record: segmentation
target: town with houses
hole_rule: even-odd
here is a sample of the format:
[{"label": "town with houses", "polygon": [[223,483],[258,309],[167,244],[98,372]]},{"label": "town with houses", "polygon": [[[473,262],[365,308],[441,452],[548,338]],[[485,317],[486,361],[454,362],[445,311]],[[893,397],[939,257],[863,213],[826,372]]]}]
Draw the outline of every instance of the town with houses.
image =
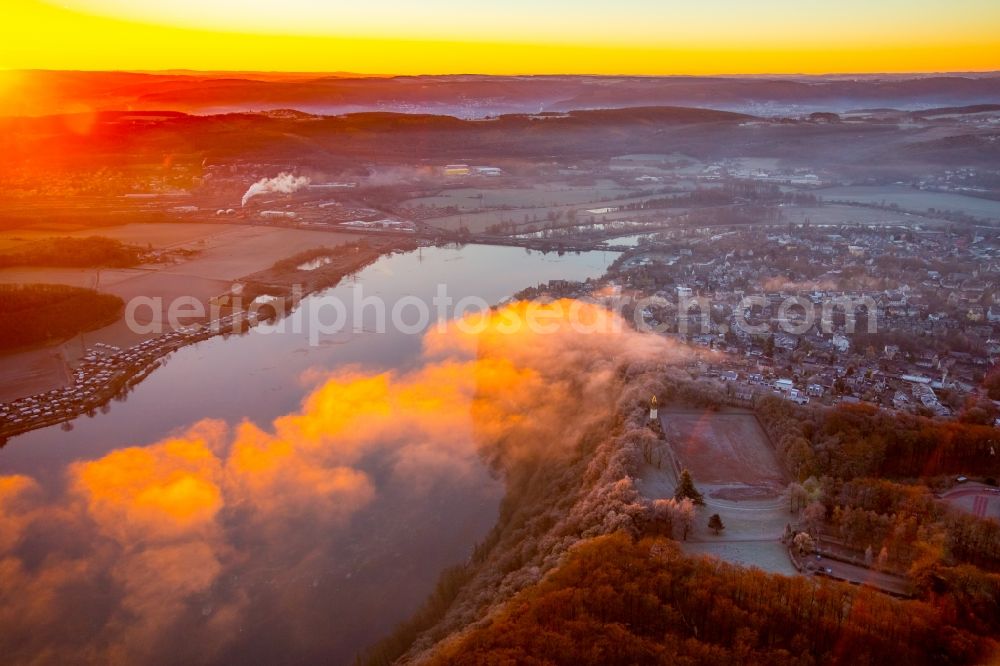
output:
[{"label": "town with houses", "polygon": [[982,380],[1000,358],[1000,242],[995,231],[791,225],[784,227],[676,230],[641,238],[636,248],[622,255],[604,280],[585,283],[556,282],[523,292],[524,296],[589,297],[638,306],[630,321],[703,350],[689,368],[698,376],[718,378],[735,401],[751,403],[755,395],[775,393],[799,403],[862,403],[934,417],[950,417],[964,409],[971,399],[986,399]]}]

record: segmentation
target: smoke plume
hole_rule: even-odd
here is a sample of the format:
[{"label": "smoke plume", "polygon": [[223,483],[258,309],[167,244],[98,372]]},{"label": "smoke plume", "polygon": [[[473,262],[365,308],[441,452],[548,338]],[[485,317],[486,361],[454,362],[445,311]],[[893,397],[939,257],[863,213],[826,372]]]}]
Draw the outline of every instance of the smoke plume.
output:
[{"label": "smoke plume", "polygon": [[295,176],[287,172],[283,172],[273,178],[264,178],[252,184],[243,196],[241,204],[245,207],[249,200],[254,197],[262,194],[275,193],[291,194],[304,187],[308,186],[311,182],[309,178],[304,176]]}]

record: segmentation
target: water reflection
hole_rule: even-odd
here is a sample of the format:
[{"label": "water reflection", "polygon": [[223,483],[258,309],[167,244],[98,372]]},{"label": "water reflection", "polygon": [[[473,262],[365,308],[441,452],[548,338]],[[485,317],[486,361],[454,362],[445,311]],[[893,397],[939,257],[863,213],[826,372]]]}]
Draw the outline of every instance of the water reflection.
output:
[{"label": "water reflection", "polygon": [[[491,420],[473,408],[473,394],[493,385],[497,395],[536,396],[541,388],[500,363],[484,374],[465,357],[430,363],[422,354],[422,335],[348,331],[338,343],[311,347],[304,334],[232,336],[182,349],[121,402],[72,423],[72,432],[55,426],[14,439],[0,454],[0,566],[5,567],[0,624],[24,651],[93,649],[95,661],[120,655],[154,661],[342,661],[413,612],[445,565],[462,560],[493,523],[502,487],[484,470],[472,431],[489,433]],[[601,274],[614,253],[550,256],[515,249],[471,246],[460,249],[435,249],[382,259],[336,290],[311,298],[343,297],[359,284],[390,302],[409,295],[430,299],[438,283],[448,284],[457,296],[476,295],[494,303],[523,287],[552,279],[581,279]]]}]

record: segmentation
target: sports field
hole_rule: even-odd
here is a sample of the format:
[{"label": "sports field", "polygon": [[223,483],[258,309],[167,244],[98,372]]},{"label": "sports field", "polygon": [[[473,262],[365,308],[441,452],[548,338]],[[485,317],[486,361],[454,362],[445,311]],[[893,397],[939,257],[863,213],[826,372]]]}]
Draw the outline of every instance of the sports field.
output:
[{"label": "sports field", "polygon": [[787,483],[774,452],[765,434],[752,413],[730,412],[666,412],[661,419],[667,439],[672,445],[682,467],[688,468],[696,480],[703,484],[723,485],[740,484],[748,488],[741,498],[736,487],[729,488],[726,499],[748,499],[759,495],[754,489],[780,491]]},{"label": "sports field", "polygon": [[[791,574],[795,572],[780,541],[786,522],[794,522],[785,493],[787,481],[768,439],[753,413],[743,410],[668,410],[660,410],[660,419],[665,435],[664,446],[669,446],[680,467],[689,469],[697,489],[703,494],[705,505],[698,508],[693,528],[683,546],[687,552],[714,556],[742,566],[753,566],[776,573]],[[636,480],[637,488],[647,499],[672,498],[676,485],[676,477],[670,464],[658,466],[645,464]],[[719,514],[726,528],[716,535],[707,525],[709,516]]]}]

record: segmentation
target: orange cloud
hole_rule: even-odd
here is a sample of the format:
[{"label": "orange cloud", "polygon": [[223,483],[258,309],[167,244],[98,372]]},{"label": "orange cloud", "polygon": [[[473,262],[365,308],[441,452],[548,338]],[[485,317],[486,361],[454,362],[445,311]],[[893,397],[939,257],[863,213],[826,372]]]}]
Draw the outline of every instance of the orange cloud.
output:
[{"label": "orange cloud", "polygon": [[[348,529],[358,511],[375,506],[381,493],[389,490],[415,504],[437,484],[472,482],[485,460],[501,471],[522,458],[571,454],[586,423],[610,415],[621,359],[672,360],[680,353],[662,338],[632,332],[602,308],[568,300],[544,305],[515,303],[490,313],[475,331],[465,320],[426,335],[424,364],[412,371],[366,374],[356,369],[333,372],[306,397],[299,411],[277,418],[269,429],[247,422],[232,427],[209,419],[161,442],[117,450],[99,459],[70,464],[65,493],[47,502],[36,481],[24,476],[0,477],[0,571],[7,591],[0,591],[1,652],[29,660],[47,649],[61,655],[80,654],[85,645],[96,651],[86,660],[132,663],[183,649],[220,650],[241,638],[236,629],[251,610],[293,618],[302,610],[301,589],[267,593],[269,588],[227,584],[235,580],[272,581],[277,566],[284,580],[301,580],[345,553],[325,551],[338,530]],[[68,537],[53,538],[33,568],[21,550],[27,535],[52,520],[73,526]],[[80,632],[58,632],[56,621],[78,616],[94,597],[104,599],[106,611]],[[189,646],[172,645],[174,632],[189,632]]]},{"label": "orange cloud", "polygon": [[123,543],[137,540],[164,539],[201,532],[211,527],[223,504],[222,491],[220,487],[221,463],[212,449],[225,434],[226,426],[219,422],[202,422],[181,437],[170,439],[152,446],[127,448],[113,452],[96,461],[77,463],[71,466],[70,473],[74,492],[85,500],[89,514],[108,535]]},{"label": "orange cloud", "polygon": [[4,553],[17,544],[22,536],[24,530],[31,518],[31,508],[32,500],[37,494],[39,490],[37,483],[31,478],[22,475],[0,476],[0,553]]},{"label": "orange cloud", "polygon": [[239,427],[226,464],[227,486],[231,503],[254,509],[258,520],[274,515],[306,511],[324,516],[327,522],[341,522],[370,501],[374,495],[373,485],[363,472],[344,466],[337,465],[327,466],[300,446],[302,439],[293,436],[287,439],[268,434],[251,424],[245,423]]}]

